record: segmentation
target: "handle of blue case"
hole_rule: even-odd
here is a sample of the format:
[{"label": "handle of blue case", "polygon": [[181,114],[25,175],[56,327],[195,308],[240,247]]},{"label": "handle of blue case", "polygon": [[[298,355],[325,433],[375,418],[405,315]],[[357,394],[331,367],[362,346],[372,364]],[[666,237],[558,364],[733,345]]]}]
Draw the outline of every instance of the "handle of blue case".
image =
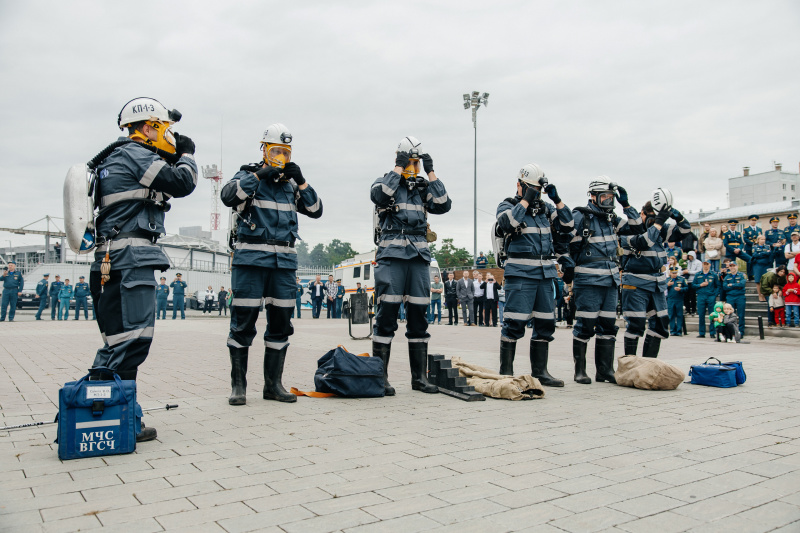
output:
[{"label": "handle of blue case", "polygon": [[711,359],[716,360],[718,365],[722,366],[722,362],[718,359],[714,357],[709,357],[704,364],[708,364]]},{"label": "handle of blue case", "polygon": [[[77,391],[80,384],[84,382],[87,378],[93,374],[101,373],[105,373],[113,375],[116,383],[121,389],[122,385],[121,380],[116,372],[106,367],[96,367],[88,369],[89,374],[82,377],[76,384],[72,391]],[[76,392],[72,392],[69,397],[65,399],[71,403],[74,403],[75,399],[74,396]]]}]

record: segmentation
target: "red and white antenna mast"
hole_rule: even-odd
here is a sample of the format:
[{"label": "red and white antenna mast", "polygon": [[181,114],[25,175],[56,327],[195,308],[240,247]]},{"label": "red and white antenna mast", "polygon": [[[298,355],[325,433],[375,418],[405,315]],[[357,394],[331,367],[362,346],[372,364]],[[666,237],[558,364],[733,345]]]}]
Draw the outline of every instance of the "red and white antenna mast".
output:
[{"label": "red and white antenna mast", "polygon": [[202,167],[203,177],[212,181],[212,206],[210,218],[210,228],[212,231],[220,229],[220,187],[222,179],[222,171],[218,169],[216,164]]}]

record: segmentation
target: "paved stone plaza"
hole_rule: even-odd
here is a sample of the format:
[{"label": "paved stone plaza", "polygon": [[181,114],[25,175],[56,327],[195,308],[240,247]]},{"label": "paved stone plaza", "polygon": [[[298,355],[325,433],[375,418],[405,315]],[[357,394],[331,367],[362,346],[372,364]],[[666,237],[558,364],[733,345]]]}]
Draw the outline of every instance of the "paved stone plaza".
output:
[{"label": "paved stone plaza", "polygon": [[[158,441],[140,444],[136,454],[60,462],[54,444],[55,426],[0,433],[0,531],[162,531],[373,532],[451,531],[456,532],[727,532],[800,531],[800,351],[796,340],[768,340],[733,346],[687,336],[666,342],[663,357],[685,370],[709,356],[744,361],[749,381],[737,389],[716,389],[685,384],[670,392],[639,391],[607,384],[577,385],[571,379],[571,330],[559,329],[551,349],[551,373],[568,381],[564,389],[549,389],[543,400],[519,402],[496,400],[468,403],[446,396],[411,392],[404,336],[395,343],[389,372],[397,397],[359,400],[302,398],[290,405],[261,400],[261,347],[251,352],[247,406],[228,407],[229,363],[225,343],[228,321],[194,314],[184,321],[159,321],[151,355],[140,370],[139,401],[144,408],[179,403],[178,411],[149,413],[144,421],[158,429]],[[60,384],[83,376],[100,341],[94,322],[35,322],[27,311],[13,323],[0,323],[0,426],[54,419]],[[370,341],[349,341],[346,321],[297,319],[284,378],[285,385],[312,391],[317,358],[340,342],[353,352],[369,351]],[[432,327],[431,350],[494,368],[498,365],[499,328]],[[525,342],[515,368],[519,374],[530,370]]]}]

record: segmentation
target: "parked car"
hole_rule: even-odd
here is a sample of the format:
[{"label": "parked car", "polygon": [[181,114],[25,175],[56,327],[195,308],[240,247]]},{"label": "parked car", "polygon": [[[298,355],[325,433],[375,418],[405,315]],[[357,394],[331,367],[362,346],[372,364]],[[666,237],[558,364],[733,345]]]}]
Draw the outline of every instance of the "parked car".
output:
[{"label": "parked car", "polygon": [[[196,291],[186,298],[185,304],[187,309],[203,310],[205,305],[205,290],[200,291]],[[211,307],[212,310],[219,310],[218,299],[218,294],[214,291]]]},{"label": "parked car", "polygon": [[[36,289],[39,281],[25,281],[22,292],[22,296],[17,299],[17,308],[21,309],[25,307],[31,307],[38,308],[40,302],[40,298],[36,293]],[[49,308],[49,301],[48,306]]]}]

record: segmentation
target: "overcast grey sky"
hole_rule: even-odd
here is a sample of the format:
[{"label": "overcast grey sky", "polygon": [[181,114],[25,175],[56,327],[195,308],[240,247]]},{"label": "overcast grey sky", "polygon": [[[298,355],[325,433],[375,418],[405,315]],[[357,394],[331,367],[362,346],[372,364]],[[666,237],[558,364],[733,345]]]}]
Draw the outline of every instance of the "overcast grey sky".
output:
[{"label": "overcast grey sky", "polygon": [[[489,249],[489,232],[497,203],[514,192],[514,173],[527,162],[539,162],[570,207],[586,203],[585,189],[591,177],[605,173],[629,190],[633,205],[640,205],[657,185],[672,188],[679,209],[726,207],[727,178],[741,174],[741,166],[750,166],[753,173],[770,170],[774,159],[796,173],[800,159],[800,36],[800,3],[795,1],[541,2],[307,2],[35,2],[0,1],[0,159],[3,169],[0,203],[0,226],[20,226],[48,214],[62,217],[61,189],[68,166],[91,158],[120,134],[115,120],[122,105],[135,96],[151,96],[184,114],[175,130],[196,140],[198,164],[221,163],[227,180],[242,164],[258,160],[260,134],[269,123],[284,122],[294,134],[293,158],[324,201],[324,216],[317,221],[301,217],[300,235],[312,245],[339,237],[361,252],[372,249],[370,184],[393,166],[395,144],[406,134],[420,138],[454,201],[450,214],[430,218],[440,238],[453,237],[457,245],[472,249],[473,185],[473,132],[470,113],[462,108],[462,93],[474,90],[491,93],[489,107],[478,112],[478,246]],[[204,181],[189,198],[174,201],[166,223],[170,233],[187,224],[208,227],[212,187]],[[42,242],[40,238],[0,233],[0,245]]]}]

